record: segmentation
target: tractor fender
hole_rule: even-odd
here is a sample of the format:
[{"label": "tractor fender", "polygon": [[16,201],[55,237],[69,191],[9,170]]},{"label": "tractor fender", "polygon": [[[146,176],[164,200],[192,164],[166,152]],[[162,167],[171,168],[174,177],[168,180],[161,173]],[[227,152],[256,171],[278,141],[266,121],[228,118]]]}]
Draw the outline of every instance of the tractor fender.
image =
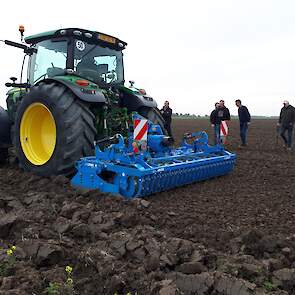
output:
[{"label": "tractor fender", "polygon": [[11,122],[8,115],[7,111],[0,107],[0,127],[1,125],[0,132],[0,148],[5,148],[11,145],[11,141],[10,132],[12,123]]},{"label": "tractor fender", "polygon": [[83,101],[85,101],[91,103],[105,103],[106,99],[102,92],[100,90],[96,90],[92,93],[91,93],[87,91],[82,87],[81,87],[61,78],[55,77],[53,78],[49,78],[42,80],[35,85],[37,85],[42,82],[43,83],[58,82],[58,83],[62,84],[73,92],[73,94]]},{"label": "tractor fender", "polygon": [[134,93],[125,93],[127,92],[123,93],[122,92],[121,97],[122,105],[128,109],[130,111],[136,111],[142,107],[155,108],[157,107],[157,103],[156,102],[152,97],[145,95],[138,95]]}]

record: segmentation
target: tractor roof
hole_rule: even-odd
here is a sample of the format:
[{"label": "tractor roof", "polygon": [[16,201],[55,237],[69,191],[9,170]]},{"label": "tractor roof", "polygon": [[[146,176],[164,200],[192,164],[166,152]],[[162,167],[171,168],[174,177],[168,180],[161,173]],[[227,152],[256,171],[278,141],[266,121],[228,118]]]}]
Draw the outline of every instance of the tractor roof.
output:
[{"label": "tractor roof", "polygon": [[102,33],[83,29],[75,28],[66,28],[64,29],[54,30],[41,33],[26,37],[25,39],[26,43],[31,44],[35,44],[41,41],[45,40],[58,38],[65,37],[74,37],[85,41],[91,43],[95,43],[99,44],[116,49],[120,50],[124,49],[127,43],[115,37]]}]

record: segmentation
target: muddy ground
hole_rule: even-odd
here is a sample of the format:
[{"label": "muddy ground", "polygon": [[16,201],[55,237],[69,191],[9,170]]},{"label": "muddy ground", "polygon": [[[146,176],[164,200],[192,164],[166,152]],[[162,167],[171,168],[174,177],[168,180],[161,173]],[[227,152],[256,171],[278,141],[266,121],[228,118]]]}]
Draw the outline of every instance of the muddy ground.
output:
[{"label": "muddy ground", "polygon": [[[288,152],[283,149],[281,140],[276,143],[275,120],[257,120],[252,122],[249,133],[249,147],[239,150],[238,121],[231,122],[228,149],[237,153],[238,160],[234,171],[226,176],[157,194],[143,200],[126,201],[122,198],[96,192],[86,192],[72,188],[65,177],[41,178],[21,171],[13,165],[0,168],[0,294],[82,294],[190,294],[207,295],[223,294],[236,295],[259,294],[295,294],[295,151]],[[207,120],[175,120],[173,124],[174,135],[178,142],[183,133],[188,131],[205,130],[212,134]],[[73,274],[69,276],[64,270],[67,265],[73,266]],[[10,257],[6,252],[14,244],[17,248]],[[69,277],[73,280],[73,284],[65,283]]]}]

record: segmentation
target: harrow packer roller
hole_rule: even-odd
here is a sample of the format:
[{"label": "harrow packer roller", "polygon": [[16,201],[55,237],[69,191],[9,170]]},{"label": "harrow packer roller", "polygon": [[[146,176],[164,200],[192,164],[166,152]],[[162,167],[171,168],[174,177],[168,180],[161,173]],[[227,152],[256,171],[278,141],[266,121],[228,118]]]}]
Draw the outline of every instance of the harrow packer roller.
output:
[{"label": "harrow packer roller", "polygon": [[[102,151],[97,142],[96,147],[96,153],[94,157],[89,157],[83,158],[77,162],[76,167],[78,171],[72,180],[73,185],[89,189],[98,189],[104,192],[108,192],[122,195],[128,198],[141,197],[196,182],[223,175],[231,171],[235,163],[236,155],[226,151],[221,145],[211,146],[208,145],[208,135],[204,132],[198,132],[190,134],[185,134],[181,146],[177,148],[171,148],[168,143],[167,136],[163,135],[161,129],[148,121],[149,128],[148,129],[147,143],[134,152],[134,137],[129,137],[128,143],[124,143],[124,138],[119,134],[110,139],[111,144]],[[188,139],[193,142],[188,144]]]}]

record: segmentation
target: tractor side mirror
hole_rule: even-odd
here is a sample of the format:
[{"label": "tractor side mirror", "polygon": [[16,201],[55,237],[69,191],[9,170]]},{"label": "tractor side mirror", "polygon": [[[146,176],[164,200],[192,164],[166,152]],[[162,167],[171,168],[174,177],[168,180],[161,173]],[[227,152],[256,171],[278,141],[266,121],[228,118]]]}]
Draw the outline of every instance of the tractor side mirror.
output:
[{"label": "tractor side mirror", "polygon": [[26,89],[30,88],[30,84],[26,83],[16,83],[17,78],[15,77],[10,77],[10,80],[13,82],[9,82],[5,83],[5,86],[8,87],[15,87],[26,88]]},{"label": "tractor side mirror", "polygon": [[16,77],[10,77],[10,80],[13,82],[9,82],[5,83],[6,88],[7,87],[10,87],[14,85],[17,79]]},{"label": "tractor side mirror", "polygon": [[32,47],[29,47],[24,44],[22,44],[15,42],[7,40],[4,40],[4,43],[7,45],[22,49],[25,51],[23,52],[29,55],[32,55],[33,53],[37,53],[37,49]]}]

